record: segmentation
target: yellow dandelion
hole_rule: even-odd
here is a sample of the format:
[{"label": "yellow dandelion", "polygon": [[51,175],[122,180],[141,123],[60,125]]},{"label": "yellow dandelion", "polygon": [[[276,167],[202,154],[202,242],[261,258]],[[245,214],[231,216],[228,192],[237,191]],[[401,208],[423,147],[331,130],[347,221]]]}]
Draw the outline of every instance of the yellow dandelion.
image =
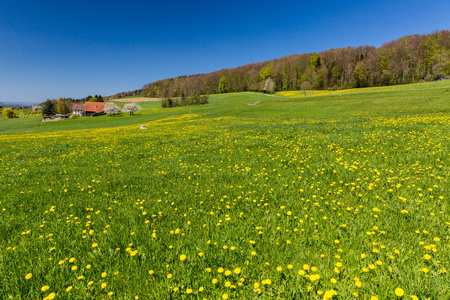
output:
[{"label": "yellow dandelion", "polygon": [[55,298],[56,294],[55,293],[51,293],[47,296],[48,300],[49,298],[50,300]]},{"label": "yellow dandelion", "polygon": [[25,275],[25,279],[28,280],[32,277],[32,273],[29,273]]},{"label": "yellow dandelion", "polygon": [[49,287],[50,286],[46,285],[42,287],[41,290],[43,292],[47,291],[48,289],[49,291]]},{"label": "yellow dandelion", "polygon": [[399,297],[402,297],[405,293],[403,289],[401,288],[396,288],[395,291],[395,295]]}]

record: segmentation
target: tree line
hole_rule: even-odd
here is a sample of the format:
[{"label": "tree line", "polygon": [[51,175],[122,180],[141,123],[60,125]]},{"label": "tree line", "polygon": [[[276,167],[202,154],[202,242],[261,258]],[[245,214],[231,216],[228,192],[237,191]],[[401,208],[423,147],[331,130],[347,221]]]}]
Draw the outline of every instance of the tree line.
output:
[{"label": "tree line", "polygon": [[141,91],[127,92],[135,95],[139,94],[149,97],[170,98],[177,97],[184,98],[190,95],[201,95],[219,93],[253,91],[270,93],[275,91],[317,89],[315,90],[330,89],[334,90],[354,88],[403,84],[434,80],[448,76],[450,72],[450,30],[443,30],[424,35],[410,35],[384,44],[378,48],[371,46],[350,47],[326,50],[319,53],[297,54],[262,62],[254,63],[230,69],[224,69],[206,74],[200,74],[160,80],[145,85]]},{"label": "tree line", "polygon": [[161,105],[163,108],[178,107],[185,106],[198,105],[207,104],[208,102],[208,96],[204,95],[200,95],[193,93],[195,94],[193,94],[189,96],[184,95],[178,99],[173,99],[169,97],[164,99],[161,101]]}]

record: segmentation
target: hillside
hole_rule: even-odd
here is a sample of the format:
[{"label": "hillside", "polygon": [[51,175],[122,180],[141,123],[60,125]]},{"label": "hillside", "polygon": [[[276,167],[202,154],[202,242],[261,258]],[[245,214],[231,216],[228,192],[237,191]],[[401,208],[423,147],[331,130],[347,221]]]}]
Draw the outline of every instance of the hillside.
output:
[{"label": "hillside", "polygon": [[319,90],[337,90],[353,88],[395,85],[435,80],[444,77],[448,77],[450,73],[450,30],[441,30],[430,34],[405,36],[394,41],[388,42],[377,48],[370,46],[350,47],[326,50],[319,53],[295,54],[263,62],[258,62],[234,68],[220,70],[212,73],[178,77],[156,81],[146,85],[140,90],[116,94],[115,98],[136,95],[161,98],[170,97],[181,97],[193,94],[208,94],[251,91],[258,92],[267,92],[310,89]]},{"label": "hillside", "polygon": [[[449,164],[450,142],[450,80],[427,83],[359,89],[319,94],[296,92],[268,95],[251,92],[215,94],[207,105],[163,109],[158,102],[145,102],[139,115],[89,117],[48,123],[32,122],[41,118],[0,120],[0,132],[18,133],[0,135],[0,250],[0,299],[337,299],[450,299],[450,249]],[[146,125],[147,130],[140,130],[138,125]]]},{"label": "hillside", "polygon": [[[188,114],[195,114],[203,117],[240,116],[253,118],[261,115],[277,118],[281,120],[299,117],[320,118],[359,115],[363,114],[372,115],[380,115],[428,113],[444,113],[450,111],[450,102],[446,101],[450,92],[450,80],[425,83],[385,87],[365,88],[337,91],[307,91],[307,96],[301,91],[280,92],[273,95],[268,95],[252,92],[218,94],[210,95],[210,103],[202,106],[192,106],[167,109],[161,107],[160,101],[141,102],[138,104],[144,109],[133,117],[123,113],[117,116],[101,116],[93,118],[89,117],[53,122],[42,123],[40,117],[0,120],[0,134],[12,134],[102,128],[124,126],[134,124],[141,124],[161,119]],[[247,108],[246,103],[253,103],[258,101],[262,104]],[[115,102],[122,108],[125,102]],[[139,100],[143,98],[130,98]]]}]

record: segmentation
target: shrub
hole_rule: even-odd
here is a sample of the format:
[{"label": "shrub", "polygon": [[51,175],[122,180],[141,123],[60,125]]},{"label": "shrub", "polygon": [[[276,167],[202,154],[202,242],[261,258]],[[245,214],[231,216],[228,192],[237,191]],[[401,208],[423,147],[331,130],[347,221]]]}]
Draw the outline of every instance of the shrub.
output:
[{"label": "shrub", "polygon": [[161,103],[161,107],[165,108],[176,107],[187,106],[192,105],[207,104],[208,102],[208,96],[204,95],[200,96],[196,94],[193,94],[188,97],[182,96],[182,98],[180,99],[175,99],[167,98],[162,100]]},{"label": "shrub", "polygon": [[15,112],[12,108],[6,107],[4,108],[3,109],[3,115],[5,115],[5,117],[10,118],[8,119],[14,118],[16,117],[16,113]]}]

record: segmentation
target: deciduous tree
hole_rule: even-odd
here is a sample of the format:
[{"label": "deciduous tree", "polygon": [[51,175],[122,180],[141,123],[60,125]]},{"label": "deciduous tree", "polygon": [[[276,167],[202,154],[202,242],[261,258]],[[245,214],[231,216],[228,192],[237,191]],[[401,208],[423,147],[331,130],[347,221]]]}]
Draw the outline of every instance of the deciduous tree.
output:
[{"label": "deciduous tree", "polygon": [[123,106],[123,111],[125,112],[129,112],[131,116],[132,115],[136,112],[140,111],[142,108],[138,105],[135,103],[128,103]]},{"label": "deciduous tree", "polygon": [[108,114],[113,115],[120,111],[119,107],[113,102],[109,102],[105,104],[103,111]]},{"label": "deciduous tree", "polygon": [[269,77],[271,76],[274,66],[273,62],[271,62],[265,67],[260,70],[260,76],[262,80],[264,80]]},{"label": "deciduous tree", "polygon": [[59,114],[64,115],[66,115],[72,112],[71,103],[70,101],[62,98],[59,98],[56,103],[56,110]]},{"label": "deciduous tree", "polygon": [[303,91],[305,97],[306,95],[308,90],[309,90],[311,86],[309,81],[304,81],[303,83],[302,81],[301,88]]},{"label": "deciduous tree", "polygon": [[221,93],[226,93],[228,91],[227,88],[227,80],[226,76],[222,76],[220,79],[218,89],[220,94]]},{"label": "deciduous tree", "polygon": [[45,118],[45,116],[50,116],[56,114],[56,106],[55,102],[49,99],[46,101],[41,105],[42,109],[42,114]]}]

